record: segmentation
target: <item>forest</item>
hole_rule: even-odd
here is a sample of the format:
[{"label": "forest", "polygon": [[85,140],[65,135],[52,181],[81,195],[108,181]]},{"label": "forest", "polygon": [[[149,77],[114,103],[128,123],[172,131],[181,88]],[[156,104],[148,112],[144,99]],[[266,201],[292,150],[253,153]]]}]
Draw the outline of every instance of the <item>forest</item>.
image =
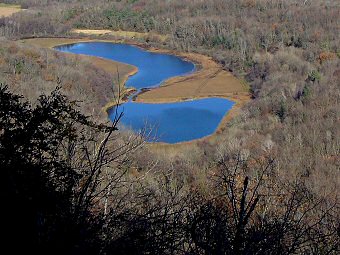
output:
[{"label": "forest", "polygon": [[[340,254],[339,186],[340,182],[340,7],[339,1],[223,0],[122,0],[118,1],[96,0],[4,0],[3,3],[20,5],[24,10],[0,19],[0,148],[1,182],[3,249],[9,249],[14,254],[31,251],[37,254]],[[82,38],[86,36],[72,33],[73,29],[102,29],[147,33],[147,37],[133,39],[147,47],[197,53],[209,56],[226,70],[248,85],[251,98],[212,140],[197,140],[189,146],[155,149],[141,135],[118,129],[118,124],[122,116],[117,110],[114,122],[103,121],[103,113],[99,111],[117,92],[119,85],[119,75],[113,75],[80,58],[71,58],[52,50],[22,43],[26,38]],[[120,39],[119,35],[85,35],[91,39]],[[162,41],[155,34],[166,36]]]}]

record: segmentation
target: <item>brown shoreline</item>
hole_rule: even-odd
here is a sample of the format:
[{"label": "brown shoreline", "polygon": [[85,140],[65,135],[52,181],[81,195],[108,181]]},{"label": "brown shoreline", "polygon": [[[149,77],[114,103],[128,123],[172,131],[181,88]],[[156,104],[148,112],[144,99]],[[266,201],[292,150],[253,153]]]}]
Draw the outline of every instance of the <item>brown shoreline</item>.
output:
[{"label": "brown shoreline", "polygon": [[[70,44],[80,42],[92,42],[97,41],[119,43],[128,43],[152,52],[175,55],[193,63],[200,68],[189,75],[170,78],[161,84],[161,86],[138,94],[135,102],[148,103],[163,103],[178,102],[193,99],[216,97],[225,98],[236,103],[222,119],[216,130],[213,134],[192,141],[170,144],[161,142],[151,143],[149,145],[156,148],[164,147],[168,147],[193,144],[201,141],[205,141],[213,139],[222,131],[226,123],[230,121],[233,117],[237,115],[242,106],[250,100],[250,94],[247,87],[240,81],[233,76],[230,72],[223,70],[219,64],[207,56],[195,53],[185,53],[172,50],[154,48],[135,42],[127,42],[124,40],[108,40],[84,38],[77,39],[61,38],[35,38],[22,41],[28,43],[42,47],[51,48],[57,46]],[[126,65],[134,69],[124,74],[122,81],[122,87],[123,95],[132,89],[126,89],[124,85],[127,79],[138,71],[136,67],[122,63],[94,57],[91,58],[96,59],[100,59],[105,62],[98,66],[105,69],[103,65],[113,63]],[[109,102],[102,109],[106,111],[118,102]],[[125,101],[118,101],[122,103]]]}]

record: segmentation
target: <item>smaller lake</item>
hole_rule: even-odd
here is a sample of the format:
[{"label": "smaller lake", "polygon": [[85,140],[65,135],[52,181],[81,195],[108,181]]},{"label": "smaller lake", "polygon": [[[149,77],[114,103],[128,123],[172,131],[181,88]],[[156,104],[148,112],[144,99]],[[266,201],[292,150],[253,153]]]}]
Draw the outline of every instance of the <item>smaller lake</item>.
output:
[{"label": "smaller lake", "polygon": [[[146,132],[151,131],[149,141],[173,143],[189,141],[207,136],[215,132],[216,129],[227,111],[230,110],[234,103],[225,99],[219,98],[209,98],[190,101],[171,103],[154,104],[130,102],[123,104],[118,108],[118,112],[123,112],[122,122],[125,126],[134,130],[139,131],[146,128]],[[114,110],[111,110],[110,117],[114,119]]]},{"label": "smaller lake", "polygon": [[155,87],[159,85],[164,81],[172,77],[188,74],[195,70],[195,65],[176,56],[172,55],[155,53],[147,51],[138,47],[126,44],[118,44],[106,42],[86,42],[82,43],[79,43],[59,46],[54,48],[59,51],[99,57],[132,65],[138,67],[138,72],[130,77],[125,84],[128,87],[133,87],[138,89],[145,88]]}]

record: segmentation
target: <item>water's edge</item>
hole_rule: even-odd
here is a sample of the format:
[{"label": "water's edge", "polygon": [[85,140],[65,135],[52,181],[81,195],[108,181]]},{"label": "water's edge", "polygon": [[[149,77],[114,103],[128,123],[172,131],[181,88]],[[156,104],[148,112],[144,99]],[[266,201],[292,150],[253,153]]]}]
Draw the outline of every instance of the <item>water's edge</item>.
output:
[{"label": "water's edge", "polygon": [[[214,108],[210,102],[214,102],[220,104],[220,100],[224,100],[228,105],[228,109],[224,109],[225,111],[216,126],[211,131],[211,124],[208,132],[205,127],[201,127],[206,133],[194,136],[191,133],[186,135],[193,138],[179,139],[174,139],[170,141],[159,141],[162,142],[177,143],[186,142],[203,138],[211,135],[215,133],[220,123],[224,117],[234,105],[233,101],[223,98],[206,97],[207,100],[194,98],[192,99],[188,99],[173,103],[144,103],[131,101],[134,99],[142,92],[160,87],[163,83],[169,79],[176,77],[185,77],[197,71],[196,64],[186,59],[180,57],[165,53],[152,52],[152,54],[162,57],[162,56],[175,57],[181,61],[186,63],[190,63],[192,66],[191,70],[183,72],[178,75],[171,75],[161,80],[155,84],[148,86],[137,88],[135,87],[136,91],[129,96],[128,101],[120,103],[120,106],[130,107],[134,107],[150,109],[148,105],[154,105],[154,107],[163,108],[165,107],[163,106],[174,107],[164,111],[172,109],[172,113],[176,112],[178,114],[176,118],[172,117],[176,121],[182,114],[178,112],[178,108],[181,109],[180,105],[189,105],[190,108],[183,108],[182,111],[191,111],[188,116],[196,114],[198,119],[202,116],[207,119],[209,119],[208,115],[213,113],[208,111],[204,114],[198,115],[198,113],[202,113],[203,107],[201,110],[193,105],[202,104],[203,101],[206,102],[207,107]],[[63,48],[66,48],[81,44],[91,44],[91,42],[83,42],[79,43],[73,43],[66,45],[60,45],[53,47],[54,49],[62,52],[66,52],[74,54],[80,54],[97,57],[105,58],[110,60],[127,64],[137,67],[137,72],[131,75],[126,79],[125,84],[132,77],[138,74],[139,68],[135,65],[127,61],[122,61],[112,58],[108,58],[92,54],[80,53],[69,51],[64,51]],[[193,134],[195,130],[190,130],[190,123],[186,123],[182,121],[182,123],[178,124],[180,128],[184,128],[189,129]],[[113,111],[116,105],[112,103],[107,110],[108,115]],[[146,49],[136,46],[128,46],[139,48],[139,50],[144,52],[147,54],[151,54]],[[133,86],[124,86],[127,88],[131,88]],[[192,122],[195,122],[195,119],[191,119]],[[215,122],[216,116],[213,118]],[[187,104],[180,104],[185,102]],[[185,131],[179,130],[183,133]],[[169,123],[170,125],[174,123]]]}]

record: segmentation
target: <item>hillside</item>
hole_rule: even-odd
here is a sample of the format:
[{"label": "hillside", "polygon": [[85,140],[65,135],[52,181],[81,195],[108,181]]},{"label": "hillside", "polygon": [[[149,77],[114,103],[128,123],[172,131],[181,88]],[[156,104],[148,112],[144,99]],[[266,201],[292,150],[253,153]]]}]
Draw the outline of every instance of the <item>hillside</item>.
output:
[{"label": "hillside", "polygon": [[[338,1],[207,0],[201,1],[123,0],[119,1],[5,0],[6,4],[18,5],[28,10],[0,18],[0,161],[4,173],[1,197],[7,206],[2,215],[8,245],[15,240],[38,254],[292,254],[338,254],[340,250],[339,188],[340,182],[340,39],[339,35],[340,7]],[[172,53],[193,61],[199,69],[196,73],[167,80],[160,87],[137,95],[136,102],[172,102],[203,97],[224,97],[238,102],[236,109],[224,117],[216,132],[208,137],[178,144],[146,143],[147,130],[139,134],[121,128],[119,111],[115,123],[108,122],[104,106],[114,105],[118,94],[122,95],[127,77],[137,69],[132,66],[99,58],[60,53],[52,49],[54,45],[99,40],[131,44],[153,51]],[[25,231],[15,238],[22,227]]]}]

